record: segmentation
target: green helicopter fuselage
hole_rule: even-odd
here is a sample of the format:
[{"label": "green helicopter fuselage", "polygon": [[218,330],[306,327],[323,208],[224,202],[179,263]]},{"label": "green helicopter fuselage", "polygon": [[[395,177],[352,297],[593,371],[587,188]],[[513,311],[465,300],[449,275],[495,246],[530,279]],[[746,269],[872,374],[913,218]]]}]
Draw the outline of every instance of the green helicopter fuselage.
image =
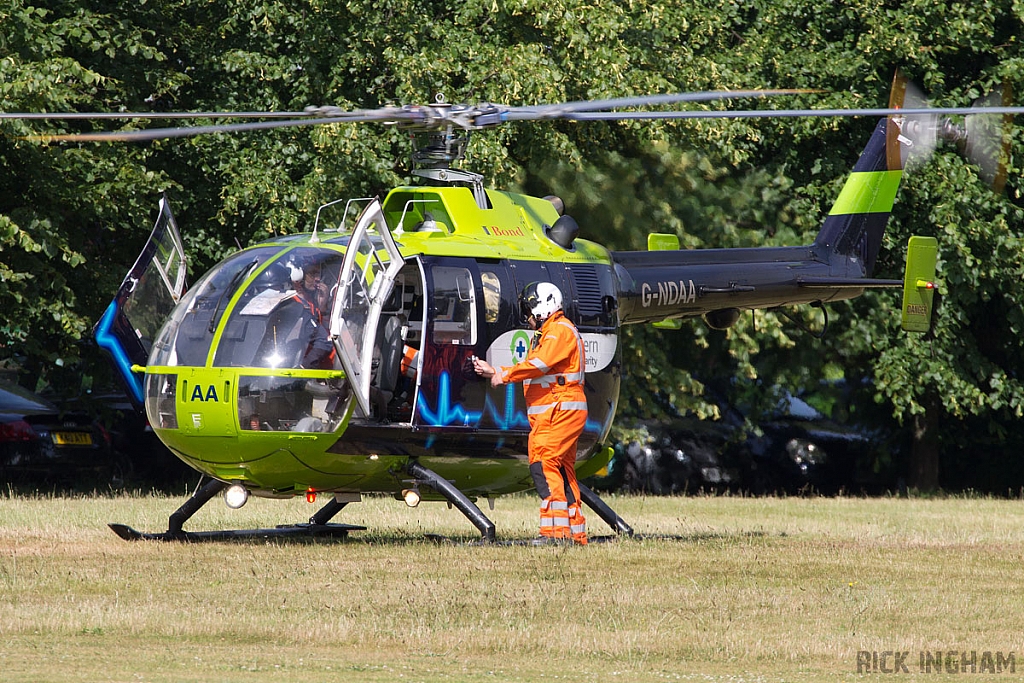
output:
[{"label": "green helicopter fuselage", "polygon": [[[403,463],[414,457],[470,495],[493,495],[526,489],[533,485],[525,464],[529,427],[520,386],[493,389],[472,371],[470,358],[477,355],[496,365],[510,365],[524,357],[532,335],[518,315],[517,293],[531,280],[552,280],[564,290],[567,314],[578,323],[588,357],[586,385],[591,417],[579,446],[580,471],[597,470],[608,458],[592,458],[611,426],[619,384],[615,275],[608,250],[582,239],[567,248],[558,245],[546,234],[560,217],[551,201],[504,192],[487,192],[488,206],[481,208],[469,189],[456,187],[406,187],[394,189],[379,206],[372,202],[370,230],[358,237],[351,232],[323,231],[268,240],[228,257],[183,295],[153,344],[145,367],[145,405],[153,430],[178,456],[203,474],[273,496],[317,491],[398,492],[404,487]],[[311,270],[321,297],[313,306],[302,300],[303,282]],[[398,252],[390,253],[381,235],[386,235]]]},{"label": "green helicopter fuselage", "polygon": [[[526,465],[529,428],[522,391],[518,386],[491,387],[471,370],[474,355],[502,367],[523,360],[533,336],[519,314],[518,294],[528,282],[547,280],[562,289],[565,313],[577,326],[584,341],[589,419],[578,448],[577,471],[583,477],[603,467],[610,453],[606,440],[616,411],[622,369],[618,332],[623,324],[646,323],[677,326],[681,318],[701,317],[712,328],[734,325],[742,311],[849,299],[872,287],[896,287],[902,281],[870,279],[902,173],[898,124],[882,118],[812,244],[793,247],[681,250],[677,235],[662,235],[652,225],[648,251],[613,252],[577,236],[580,227],[560,210],[561,200],[459,186],[398,187],[381,200],[357,200],[363,207],[354,221],[343,217],[338,229],[274,238],[229,256],[183,293],[184,256],[171,213],[164,200],[152,238],[97,328],[97,338],[129,379],[145,374],[134,390],[159,437],[183,460],[208,476],[264,494],[399,492],[408,486],[408,464],[418,463],[469,496],[489,496],[529,489],[533,483]],[[920,322],[930,316],[930,299],[912,308]],[[145,305],[134,300],[147,292],[155,302]]]}]

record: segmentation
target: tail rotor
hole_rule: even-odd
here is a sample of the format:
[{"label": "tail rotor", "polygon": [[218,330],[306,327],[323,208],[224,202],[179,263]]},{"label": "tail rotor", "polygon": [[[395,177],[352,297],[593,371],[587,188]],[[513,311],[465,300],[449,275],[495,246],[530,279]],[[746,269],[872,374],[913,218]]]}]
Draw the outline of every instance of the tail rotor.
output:
[{"label": "tail rotor", "polygon": [[[920,113],[890,116],[890,125],[897,130],[889,137],[887,153],[890,168],[906,168],[925,161],[932,155],[939,141],[955,144],[968,160],[979,168],[979,176],[997,193],[1002,191],[1006,183],[1010,146],[1009,130],[1013,118],[1012,114],[979,113],[966,114],[962,123],[932,113]],[[893,81],[889,104],[891,109],[923,110],[928,108],[927,100],[918,88],[898,70]],[[972,110],[1011,107],[1012,94],[1009,84],[1005,84],[1000,90],[978,99],[972,104]]]},{"label": "tail rotor", "polygon": [[[895,126],[897,133],[888,137],[888,148],[889,169],[904,168],[925,162],[934,152],[939,136],[940,123],[938,114],[919,114],[890,115],[890,127]],[[923,94],[901,71],[897,69],[890,94],[889,109],[919,110],[928,108],[927,101]]]},{"label": "tail rotor", "polygon": [[[1012,115],[984,114],[972,114],[966,116],[962,136],[955,140],[969,160],[979,167],[981,178],[997,193],[1003,191],[1007,178],[1007,168],[1010,152],[1010,128],[1012,121]],[[1012,92],[1009,84],[1004,84],[1001,90],[975,101],[972,107],[1000,107],[1011,106]]]}]

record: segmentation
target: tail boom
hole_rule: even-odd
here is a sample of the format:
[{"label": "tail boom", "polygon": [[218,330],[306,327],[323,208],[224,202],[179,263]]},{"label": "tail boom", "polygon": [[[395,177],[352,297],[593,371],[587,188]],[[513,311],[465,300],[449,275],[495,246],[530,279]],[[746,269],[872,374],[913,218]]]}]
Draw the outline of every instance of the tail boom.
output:
[{"label": "tail boom", "polygon": [[844,300],[859,296],[867,288],[900,287],[902,280],[870,279],[902,175],[902,157],[897,146],[902,144],[898,127],[889,117],[880,120],[813,243],[807,246],[696,250],[679,250],[676,236],[663,236],[649,240],[653,252],[612,252],[620,284],[619,319],[624,324],[701,316],[734,323],[739,311]]}]

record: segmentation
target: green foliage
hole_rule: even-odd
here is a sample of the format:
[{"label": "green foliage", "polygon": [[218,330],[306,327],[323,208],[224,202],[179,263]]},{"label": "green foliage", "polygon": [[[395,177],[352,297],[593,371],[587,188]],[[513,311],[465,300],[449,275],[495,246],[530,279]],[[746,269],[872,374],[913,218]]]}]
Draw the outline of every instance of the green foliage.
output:
[{"label": "green foliage", "polygon": [[[560,0],[460,3],[427,0],[275,1],[150,0],[109,13],[103,3],[11,0],[0,11],[0,93],[7,111],[295,111],[321,103],[353,108],[429,101],[439,94],[453,102],[543,103],[683,90],[762,87],[810,88],[816,92],[765,102],[735,102],[736,107],[884,107],[891,75],[900,66],[940,104],[963,106],[1007,82],[1022,93],[1021,4],[1010,0],[967,3],[770,0],[675,3]],[[398,130],[346,124],[130,145],[46,143],[17,136],[151,125],[137,122],[1,122],[0,129],[0,360],[13,360],[43,385],[59,378],[59,368],[89,354],[82,343],[145,238],[158,193],[171,192],[196,275],[234,249],[273,234],[309,228],[318,205],[340,197],[376,195],[406,178],[409,144]],[[899,302],[894,293],[875,292],[830,308],[828,334],[819,341],[774,311],[745,316],[726,333],[686,324],[680,332],[626,329],[623,355],[632,372],[624,382],[620,416],[649,416],[673,409],[712,410],[699,399],[703,380],[725,376],[795,387],[843,377],[874,380],[877,399],[902,419],[941,404],[948,433],[968,416],[988,421],[990,431],[1007,430],[1022,418],[1022,295],[1020,133],[1014,134],[1008,189],[999,197],[984,190],[976,169],[948,147],[906,177],[875,274],[899,279],[909,234],[934,235],[940,242],[941,315],[933,338],[910,337],[897,330]],[[872,121],[833,118],[597,124],[535,123],[475,136],[465,167],[485,173],[495,186],[563,196],[588,238],[618,249],[643,248],[647,232],[676,232],[686,248],[810,243],[874,125]],[[820,311],[786,311],[808,328],[823,327]]]}]

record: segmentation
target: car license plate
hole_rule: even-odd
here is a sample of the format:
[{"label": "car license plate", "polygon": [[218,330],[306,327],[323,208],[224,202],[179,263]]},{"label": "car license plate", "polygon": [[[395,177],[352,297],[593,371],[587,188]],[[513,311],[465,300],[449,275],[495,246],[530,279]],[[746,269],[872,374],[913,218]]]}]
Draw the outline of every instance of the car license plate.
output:
[{"label": "car license plate", "polygon": [[52,434],[54,443],[59,446],[89,446],[93,444],[92,435],[86,432],[54,432]]}]

